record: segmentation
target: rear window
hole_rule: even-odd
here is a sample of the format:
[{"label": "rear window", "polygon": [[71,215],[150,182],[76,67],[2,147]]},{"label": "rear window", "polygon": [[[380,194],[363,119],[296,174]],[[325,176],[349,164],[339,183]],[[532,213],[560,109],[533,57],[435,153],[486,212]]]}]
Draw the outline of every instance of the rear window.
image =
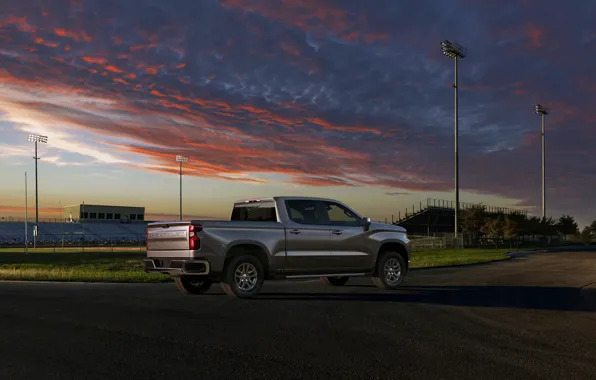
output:
[{"label": "rear window", "polygon": [[258,221],[277,222],[277,216],[274,202],[253,202],[255,203],[238,204],[234,206],[231,218],[232,221]]}]

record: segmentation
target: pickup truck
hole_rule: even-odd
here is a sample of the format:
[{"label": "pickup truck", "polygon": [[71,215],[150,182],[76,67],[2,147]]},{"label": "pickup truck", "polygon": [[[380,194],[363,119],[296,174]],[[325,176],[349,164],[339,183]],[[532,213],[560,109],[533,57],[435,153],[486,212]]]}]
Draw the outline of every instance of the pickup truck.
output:
[{"label": "pickup truck", "polygon": [[202,220],[153,222],[147,225],[146,235],[147,253],[144,262],[145,271],[167,274],[174,277],[178,289],[187,294],[201,294],[209,290],[213,283],[220,283],[226,294],[240,298],[250,298],[256,296],[265,280],[280,279],[319,278],[328,285],[339,286],[346,284],[350,277],[371,276],[375,285],[380,289],[395,290],[402,284],[409,269],[411,246],[405,229],[398,226],[371,222],[370,218],[364,218],[340,201],[330,199],[306,197],[279,197],[235,201],[230,221]]}]

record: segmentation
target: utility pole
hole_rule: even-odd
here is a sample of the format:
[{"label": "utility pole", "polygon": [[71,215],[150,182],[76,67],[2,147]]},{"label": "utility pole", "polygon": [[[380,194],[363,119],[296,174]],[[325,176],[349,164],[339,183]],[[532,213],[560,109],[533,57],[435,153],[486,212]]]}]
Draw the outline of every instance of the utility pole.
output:
[{"label": "utility pole", "polygon": [[467,49],[460,45],[444,39],[441,43],[443,54],[449,58],[454,60],[455,64],[454,86],[454,94],[455,98],[454,107],[455,108],[454,115],[454,144],[455,178],[455,192],[454,225],[454,239],[458,239],[459,207],[459,163],[458,140],[458,62],[467,56]]}]

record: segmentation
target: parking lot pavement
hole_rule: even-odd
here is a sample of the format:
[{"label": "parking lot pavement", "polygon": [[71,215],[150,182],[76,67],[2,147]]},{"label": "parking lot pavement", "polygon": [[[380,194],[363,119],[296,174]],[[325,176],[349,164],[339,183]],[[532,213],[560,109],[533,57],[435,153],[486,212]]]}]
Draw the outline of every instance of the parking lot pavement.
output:
[{"label": "parking lot pavement", "polygon": [[0,336],[0,379],[188,379],[216,379],[231,378],[254,379],[320,378],[333,379],[388,378],[411,379],[591,379],[596,372],[596,296],[596,254],[584,252],[527,254],[510,261],[478,266],[411,271],[402,290],[395,292],[378,291],[368,279],[351,279],[345,287],[328,287],[317,281],[267,282],[257,300],[238,300],[227,296],[216,286],[205,296],[186,296],[169,284],[0,283]]}]

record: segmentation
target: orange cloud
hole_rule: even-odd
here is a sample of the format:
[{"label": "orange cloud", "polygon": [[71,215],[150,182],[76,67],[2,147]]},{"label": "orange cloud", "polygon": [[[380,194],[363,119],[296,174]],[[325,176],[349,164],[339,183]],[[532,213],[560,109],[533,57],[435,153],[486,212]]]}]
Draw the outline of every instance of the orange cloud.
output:
[{"label": "orange cloud", "polygon": [[125,71],[113,65],[108,65],[104,68],[107,70],[116,73],[122,73]]},{"label": "orange cloud", "polygon": [[104,64],[108,61],[105,58],[97,57],[84,56],[80,58],[88,63],[99,64]]},{"label": "orange cloud", "polygon": [[271,1],[237,0],[223,0],[221,5],[230,8],[237,8],[246,12],[249,10],[258,12],[267,17],[304,30],[310,33],[318,32],[312,25],[323,25],[330,31],[343,39],[351,41],[358,41],[362,40],[370,43],[377,41],[383,42],[387,40],[387,35],[380,33],[357,32],[356,30],[364,30],[368,26],[365,17],[361,17],[357,20],[353,20],[347,11],[343,9],[335,8],[330,5],[313,0],[279,0]]},{"label": "orange cloud", "polygon": [[58,28],[54,29],[54,31],[58,36],[71,38],[72,39],[76,41],[90,42],[94,40],[92,37],[85,33],[85,31],[78,32],[78,33],[73,31],[62,28]]}]

